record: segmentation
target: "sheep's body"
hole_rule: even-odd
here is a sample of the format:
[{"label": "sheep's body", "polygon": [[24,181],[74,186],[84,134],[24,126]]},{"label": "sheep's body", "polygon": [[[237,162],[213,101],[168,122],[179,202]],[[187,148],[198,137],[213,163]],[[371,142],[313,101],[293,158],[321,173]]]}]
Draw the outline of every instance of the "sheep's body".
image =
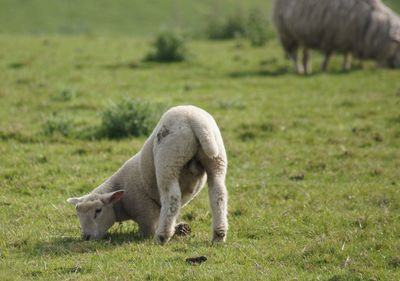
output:
[{"label": "sheep's body", "polygon": [[[274,21],[283,47],[295,64],[295,68],[298,73],[310,72],[308,60],[308,49],[316,49],[321,51],[325,54],[325,58],[322,69],[326,70],[330,54],[336,52],[346,54],[345,68],[350,66],[348,59],[350,54],[361,59],[373,59],[384,65],[392,67],[400,67],[400,18],[379,0],[275,0],[274,11]],[[298,63],[297,52],[299,47],[304,47],[304,55],[302,64]]]},{"label": "sheep's body", "polygon": [[[228,225],[227,220],[227,193],[225,185],[225,178],[227,167],[227,158],[221,134],[212,116],[203,110],[193,106],[178,106],[167,111],[162,117],[151,135],[147,140],[140,152],[127,161],[118,171],[90,194],[80,198],[68,201],[76,205],[79,213],[79,206],[91,201],[105,194],[111,194],[119,190],[125,190],[121,200],[112,205],[115,216],[114,222],[133,218],[139,225],[140,233],[145,237],[156,234],[155,238],[158,243],[165,243],[173,235],[176,218],[181,208],[197,195],[208,177],[210,204],[212,208],[213,220],[213,240],[225,240]],[[81,226],[84,232],[84,227],[81,219]]]}]

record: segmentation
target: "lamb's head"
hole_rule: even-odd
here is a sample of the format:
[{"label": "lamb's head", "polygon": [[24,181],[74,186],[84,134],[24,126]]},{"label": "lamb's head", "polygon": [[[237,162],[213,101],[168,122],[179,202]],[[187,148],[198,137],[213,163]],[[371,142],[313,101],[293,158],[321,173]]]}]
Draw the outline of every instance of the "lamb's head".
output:
[{"label": "lamb's head", "polygon": [[102,194],[90,194],[80,197],[69,198],[67,202],[73,205],[75,205],[81,228],[82,238],[86,240],[95,239],[100,239],[106,234],[108,229],[115,223],[116,217],[113,205],[121,199],[124,193],[124,190],[118,190],[118,191]]}]

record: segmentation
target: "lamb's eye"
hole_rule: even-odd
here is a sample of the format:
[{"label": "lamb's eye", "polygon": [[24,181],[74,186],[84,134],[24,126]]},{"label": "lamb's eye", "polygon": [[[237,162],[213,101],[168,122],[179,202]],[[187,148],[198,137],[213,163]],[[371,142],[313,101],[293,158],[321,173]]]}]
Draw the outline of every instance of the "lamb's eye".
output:
[{"label": "lamb's eye", "polygon": [[95,214],[94,218],[96,218],[98,214],[100,214],[102,210],[103,209],[99,208],[95,210]]}]

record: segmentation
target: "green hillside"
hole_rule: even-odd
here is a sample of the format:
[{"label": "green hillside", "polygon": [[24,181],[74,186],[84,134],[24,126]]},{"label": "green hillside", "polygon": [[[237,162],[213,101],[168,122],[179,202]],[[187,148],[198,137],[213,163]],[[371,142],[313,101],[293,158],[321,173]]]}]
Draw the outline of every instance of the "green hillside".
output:
[{"label": "green hillside", "polygon": [[35,34],[48,33],[70,34],[83,33],[146,35],[156,32],[163,28],[180,28],[193,31],[204,28],[210,17],[217,17],[230,14],[237,10],[246,10],[252,7],[261,7],[268,11],[270,1],[258,0],[241,1],[237,0],[205,0],[201,1],[189,0],[160,0],[142,1],[120,0],[113,1],[101,0],[73,0],[65,1],[43,0],[0,0],[0,33],[31,33]]}]

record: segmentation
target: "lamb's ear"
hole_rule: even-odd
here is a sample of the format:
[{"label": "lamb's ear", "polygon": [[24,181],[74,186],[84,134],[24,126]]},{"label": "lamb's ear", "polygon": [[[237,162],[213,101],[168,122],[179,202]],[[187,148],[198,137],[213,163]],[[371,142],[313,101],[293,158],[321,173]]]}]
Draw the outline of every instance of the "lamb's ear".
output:
[{"label": "lamb's ear", "polygon": [[68,199],[67,198],[67,202],[71,204],[76,206],[79,202],[80,204],[81,199],[77,197],[73,197]]},{"label": "lamb's ear", "polygon": [[114,204],[121,200],[125,191],[126,190],[119,190],[117,191],[108,193],[103,195],[103,197],[102,201],[106,204]]}]

